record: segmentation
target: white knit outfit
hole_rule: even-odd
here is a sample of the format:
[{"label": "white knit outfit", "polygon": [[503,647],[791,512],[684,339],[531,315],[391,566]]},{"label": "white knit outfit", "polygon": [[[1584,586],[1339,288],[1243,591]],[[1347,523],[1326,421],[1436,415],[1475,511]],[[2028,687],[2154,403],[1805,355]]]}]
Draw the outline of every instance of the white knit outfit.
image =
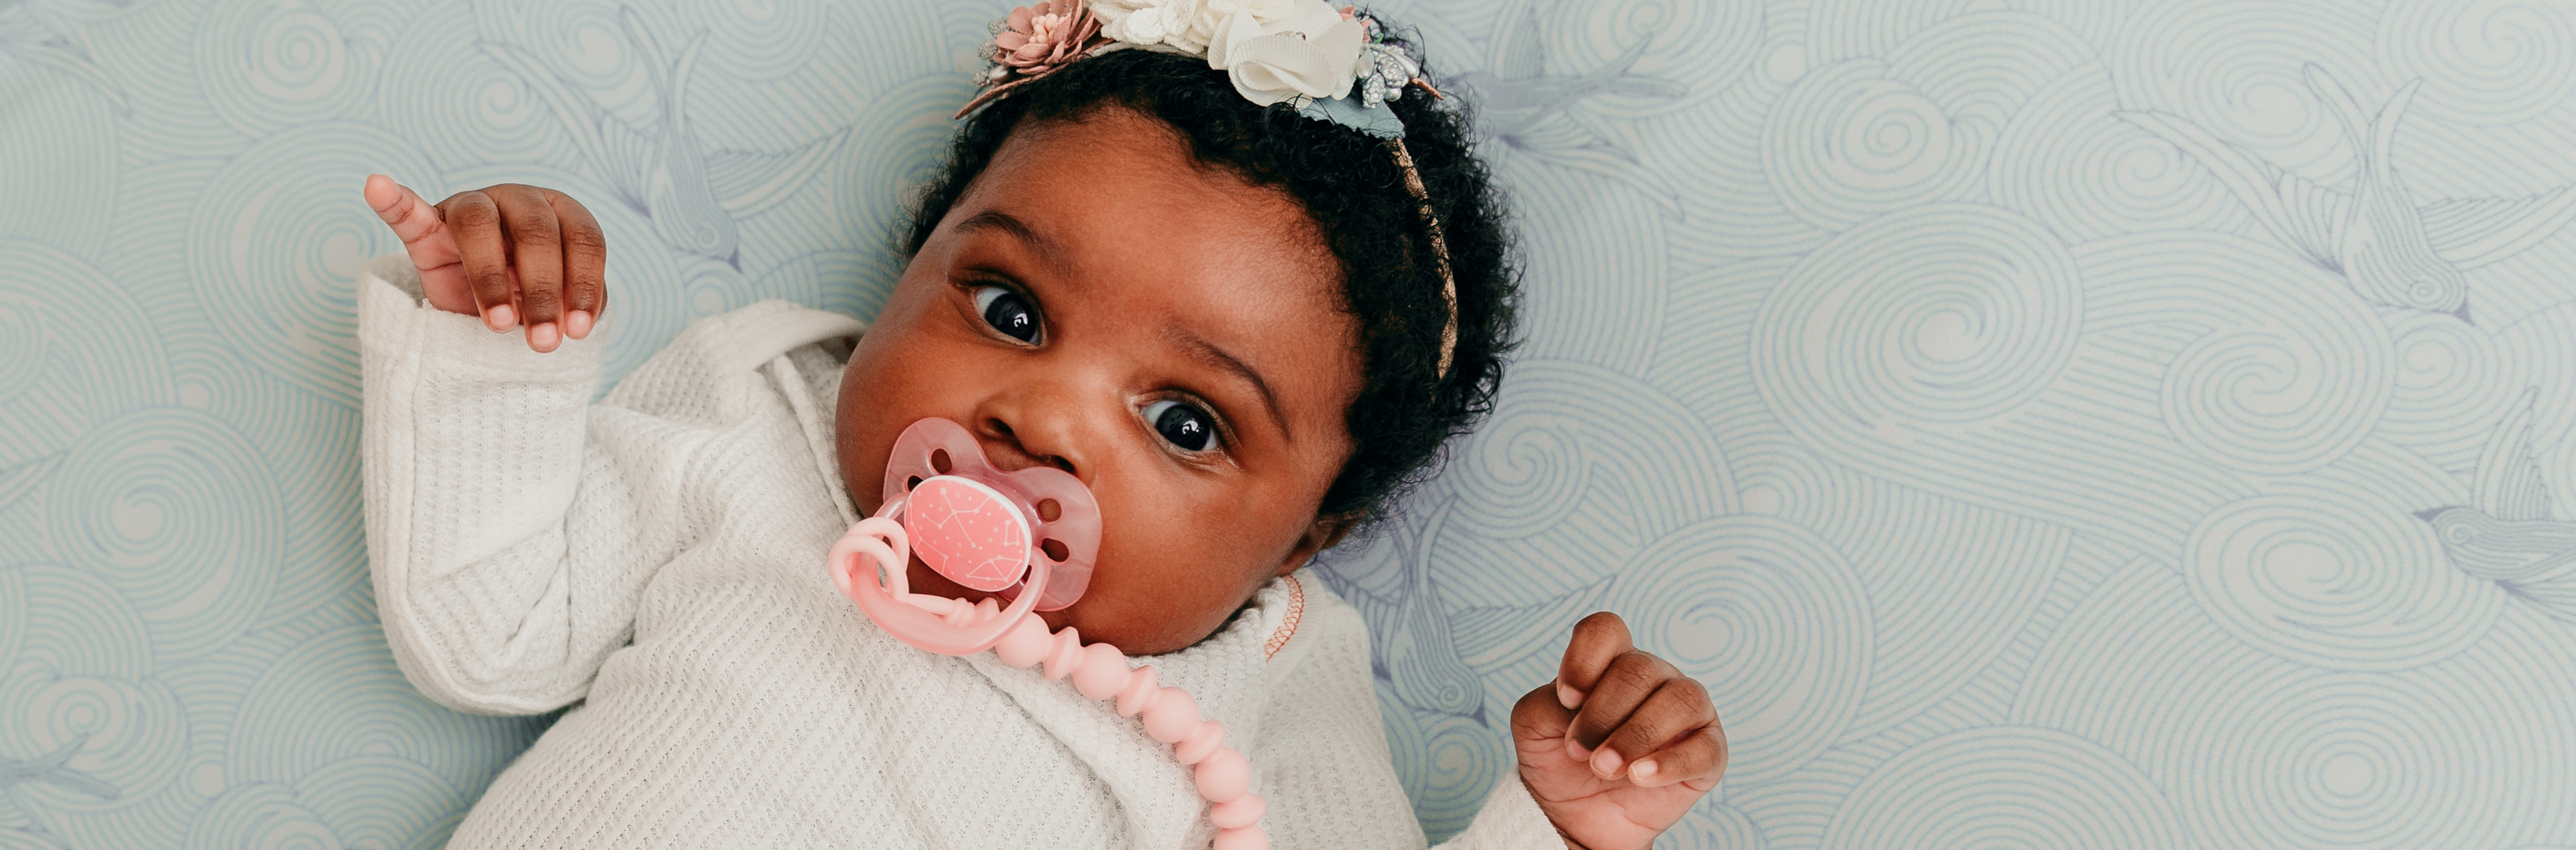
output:
[{"label": "white knit outfit", "polygon": [[[824,554],[855,520],[834,456],[832,417],[854,319],[773,301],[697,322],[593,405],[602,354],[594,338],[543,356],[465,316],[425,307],[406,257],[377,258],[358,285],[364,368],[364,489],[369,550],[382,623],[401,670],[431,699],[466,712],[528,715],[574,706],[494,783],[456,832],[452,847],[1206,847],[1213,833],[1188,772],[1134,720],[989,653],[961,659],[915,650],[878,629],[827,577]],[[1369,678],[1366,632],[1354,609],[1304,574],[1272,582],[1229,624],[1197,646],[1151,659],[1164,683],[1185,688],[1255,767],[1252,790],[1269,801],[1264,826],[1278,848],[1423,848],[1425,841],[1394,775]],[[1473,827],[1447,846],[1462,848],[1563,848],[1521,783],[1505,777]],[[1274,657],[1263,649],[1285,620],[1293,580],[1303,586],[1303,615]]]}]

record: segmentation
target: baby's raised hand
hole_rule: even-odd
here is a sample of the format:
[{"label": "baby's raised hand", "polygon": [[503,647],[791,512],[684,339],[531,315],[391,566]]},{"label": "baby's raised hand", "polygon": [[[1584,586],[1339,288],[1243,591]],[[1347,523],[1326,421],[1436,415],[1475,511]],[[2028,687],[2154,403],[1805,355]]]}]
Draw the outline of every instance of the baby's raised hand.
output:
[{"label": "baby's raised hand", "polygon": [[586,338],[604,306],[605,239],[595,219],[583,206],[557,190],[516,184],[503,184],[456,194],[434,207],[387,176],[371,174],[363,189],[367,203],[395,231],[420,274],[425,298],[437,309],[481,317],[488,328],[500,333],[525,324],[528,347],[541,353],[555,350],[565,337]]},{"label": "baby's raised hand", "polygon": [[1521,778],[1570,847],[1592,850],[1647,847],[1718,783],[1726,762],[1726,741],[1705,687],[1656,655],[1634,649],[1625,623],[1615,614],[1600,611],[1577,623],[1555,682],[1533,690],[1518,701],[1511,716]]}]

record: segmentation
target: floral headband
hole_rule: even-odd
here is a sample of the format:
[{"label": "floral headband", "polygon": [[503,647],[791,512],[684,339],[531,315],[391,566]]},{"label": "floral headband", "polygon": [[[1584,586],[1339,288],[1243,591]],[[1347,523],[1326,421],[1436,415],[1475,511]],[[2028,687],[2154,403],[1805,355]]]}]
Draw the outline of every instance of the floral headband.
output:
[{"label": "floral headband", "polygon": [[1313,0],[1039,0],[994,23],[992,40],[984,49],[988,67],[978,78],[982,91],[956,114],[960,118],[1014,89],[1079,59],[1121,49],[1148,49],[1206,58],[1211,68],[1226,70],[1236,90],[1258,106],[1287,102],[1302,116],[1345,126],[1386,143],[1423,218],[1441,279],[1447,316],[1436,375],[1444,381],[1452,363],[1458,327],[1456,291],[1443,232],[1415,163],[1403,143],[1404,126],[1386,102],[1416,86],[1437,99],[1441,94],[1420,76],[1421,62],[1370,18]]}]

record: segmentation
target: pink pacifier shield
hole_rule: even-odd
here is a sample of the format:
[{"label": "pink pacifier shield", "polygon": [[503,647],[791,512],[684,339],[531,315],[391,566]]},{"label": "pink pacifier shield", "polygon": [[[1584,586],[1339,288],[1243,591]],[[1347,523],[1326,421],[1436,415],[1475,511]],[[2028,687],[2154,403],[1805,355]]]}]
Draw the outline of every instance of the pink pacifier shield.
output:
[{"label": "pink pacifier shield", "polygon": [[1032,556],[1029,525],[1003,495],[980,483],[951,475],[926,479],[912,490],[903,522],[915,554],[935,572],[972,590],[997,592],[1020,582]]},{"label": "pink pacifier shield", "polygon": [[[1063,470],[1042,465],[1005,472],[994,467],[977,438],[963,426],[944,418],[925,418],[905,428],[888,458],[881,490],[887,509],[901,509],[906,533],[913,537],[912,547],[926,565],[958,584],[1014,601],[1026,587],[1039,587],[1035,611],[1053,611],[1072,605],[1085,592],[1098,550],[1103,522],[1098,503],[1082,480]],[[949,530],[929,524],[920,510],[970,513],[965,523],[984,532],[960,531],[952,544]],[[988,515],[1016,518],[1017,542],[1002,531]],[[952,481],[935,490],[948,500],[932,506],[923,504],[931,481]],[[961,485],[975,485],[990,505],[963,497]]]}]

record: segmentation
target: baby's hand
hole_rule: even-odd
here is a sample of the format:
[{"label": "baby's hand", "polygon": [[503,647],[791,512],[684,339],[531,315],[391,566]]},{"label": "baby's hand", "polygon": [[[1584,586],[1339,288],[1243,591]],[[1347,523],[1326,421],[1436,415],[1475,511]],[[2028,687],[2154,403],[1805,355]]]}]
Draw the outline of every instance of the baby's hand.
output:
[{"label": "baby's hand", "polygon": [[503,184],[456,194],[434,207],[407,188],[382,175],[370,175],[364,187],[365,200],[396,233],[421,276],[424,296],[435,308],[479,317],[496,333],[525,324],[527,345],[538,353],[554,351],[565,337],[586,338],[604,305],[605,239],[595,219],[583,206],[556,190],[515,184]]},{"label": "baby's hand", "polygon": [[1603,850],[1651,847],[1656,836],[1679,820],[1693,804],[1717,785],[1727,758],[1726,742],[1706,689],[1657,656],[1634,649],[1626,626],[1617,615],[1600,611],[1576,624],[1556,681],[1527,693],[1514,707],[1512,723],[1522,779],[1570,847]]}]

